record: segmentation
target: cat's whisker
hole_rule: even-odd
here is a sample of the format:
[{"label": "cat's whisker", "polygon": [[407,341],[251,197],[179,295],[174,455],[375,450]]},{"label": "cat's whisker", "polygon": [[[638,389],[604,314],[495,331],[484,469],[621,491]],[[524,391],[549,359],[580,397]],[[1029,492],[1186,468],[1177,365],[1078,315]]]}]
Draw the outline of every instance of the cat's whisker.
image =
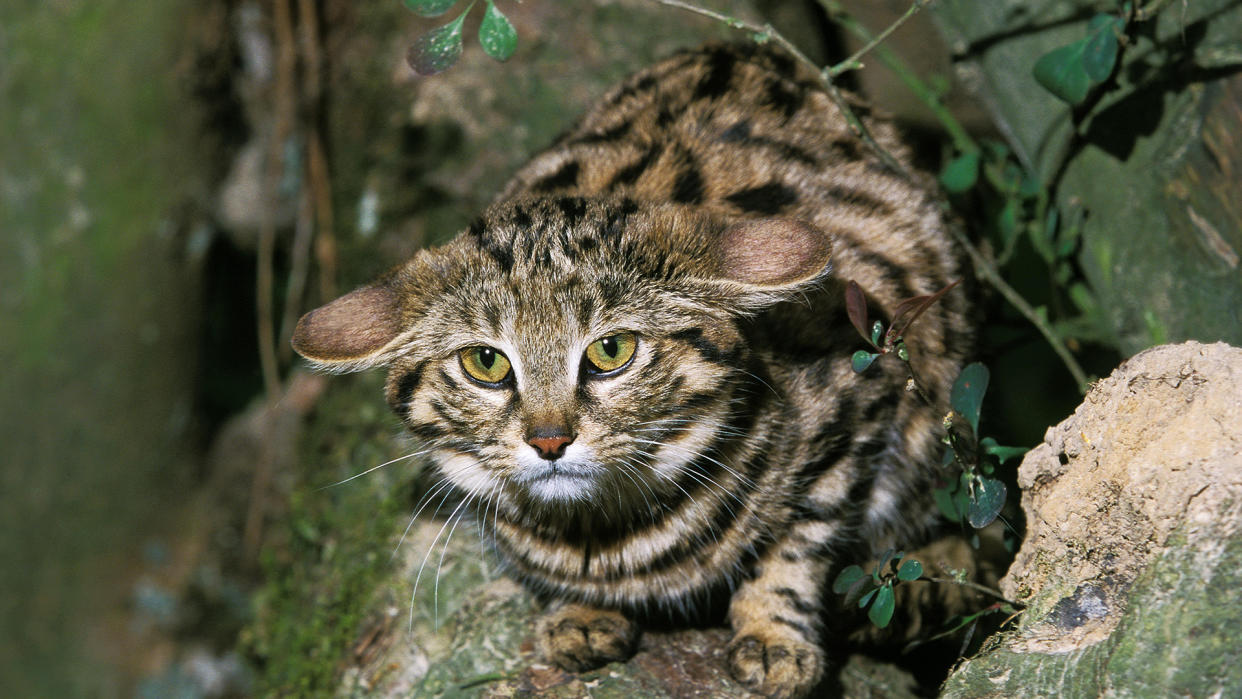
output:
[{"label": "cat's whisker", "polygon": [[426,454],[429,450],[424,449],[392,459],[379,465],[366,470],[337,482],[317,488],[316,492],[330,488],[339,486],[343,484],[376,471],[384,467],[404,460],[418,457]]},{"label": "cat's whisker", "polygon": [[[409,618],[409,629],[412,633],[413,617],[417,592],[425,566],[429,558],[440,538],[453,520],[455,516],[469,502],[468,498],[462,500],[450,514],[433,539],[426,552],[419,567],[413,587],[411,595],[411,602]],[[436,612],[438,616],[438,610]]]}]

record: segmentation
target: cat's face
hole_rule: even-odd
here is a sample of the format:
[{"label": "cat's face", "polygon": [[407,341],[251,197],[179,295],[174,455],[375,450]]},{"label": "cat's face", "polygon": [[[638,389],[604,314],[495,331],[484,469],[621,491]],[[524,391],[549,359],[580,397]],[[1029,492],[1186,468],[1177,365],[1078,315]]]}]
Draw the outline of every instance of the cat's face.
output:
[{"label": "cat's face", "polygon": [[820,231],[791,221],[756,222],[726,227],[676,208],[644,212],[627,202],[542,198],[500,206],[448,246],[424,252],[380,282],[308,315],[302,322],[299,351],[321,362],[387,364],[389,404],[425,443],[445,478],[481,501],[519,507],[596,506],[646,510],[672,490],[696,460],[711,459],[714,443],[728,428],[746,355],[736,318],[813,283],[827,268],[828,241]]}]

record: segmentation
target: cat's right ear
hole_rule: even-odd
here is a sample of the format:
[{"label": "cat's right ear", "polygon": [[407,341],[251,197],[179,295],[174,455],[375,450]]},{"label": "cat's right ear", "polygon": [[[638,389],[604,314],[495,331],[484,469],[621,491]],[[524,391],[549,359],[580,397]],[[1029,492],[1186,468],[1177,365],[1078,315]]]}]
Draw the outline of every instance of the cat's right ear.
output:
[{"label": "cat's right ear", "polygon": [[292,346],[300,354],[321,369],[338,372],[356,371],[384,365],[401,346],[402,327],[398,296],[390,287],[382,284],[361,288],[304,315],[297,324],[292,335]]}]

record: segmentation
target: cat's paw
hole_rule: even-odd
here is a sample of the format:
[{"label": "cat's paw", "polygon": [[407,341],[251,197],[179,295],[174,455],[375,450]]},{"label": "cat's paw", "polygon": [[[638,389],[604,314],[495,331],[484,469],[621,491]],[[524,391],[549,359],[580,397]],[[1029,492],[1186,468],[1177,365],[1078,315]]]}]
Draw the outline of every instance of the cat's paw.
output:
[{"label": "cat's paw", "polygon": [[626,660],[633,655],[638,633],[637,626],[620,613],[574,604],[567,604],[553,610],[540,618],[536,629],[538,651],[544,659],[566,670],[579,672],[595,668],[614,661]]},{"label": "cat's paw", "polygon": [[775,699],[798,698],[807,696],[823,676],[825,661],[824,651],[796,634],[783,632],[779,628],[756,626],[740,628],[728,648],[728,666],[735,680],[748,689]]}]

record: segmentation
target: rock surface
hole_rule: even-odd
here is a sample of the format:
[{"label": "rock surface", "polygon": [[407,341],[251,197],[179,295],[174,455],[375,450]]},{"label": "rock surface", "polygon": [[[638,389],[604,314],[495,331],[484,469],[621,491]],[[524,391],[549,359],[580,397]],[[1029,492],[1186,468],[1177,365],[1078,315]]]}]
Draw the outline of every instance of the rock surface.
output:
[{"label": "rock surface", "polygon": [[1028,525],[1026,539],[1001,588],[1028,606],[1017,629],[997,636],[984,653],[962,664],[944,685],[943,696],[1242,696],[1242,497],[1242,349],[1222,344],[1189,343],[1156,347],[1133,357],[1093,388],[1075,414],[1046,433],[1045,442],[1027,455],[1018,473]]}]

